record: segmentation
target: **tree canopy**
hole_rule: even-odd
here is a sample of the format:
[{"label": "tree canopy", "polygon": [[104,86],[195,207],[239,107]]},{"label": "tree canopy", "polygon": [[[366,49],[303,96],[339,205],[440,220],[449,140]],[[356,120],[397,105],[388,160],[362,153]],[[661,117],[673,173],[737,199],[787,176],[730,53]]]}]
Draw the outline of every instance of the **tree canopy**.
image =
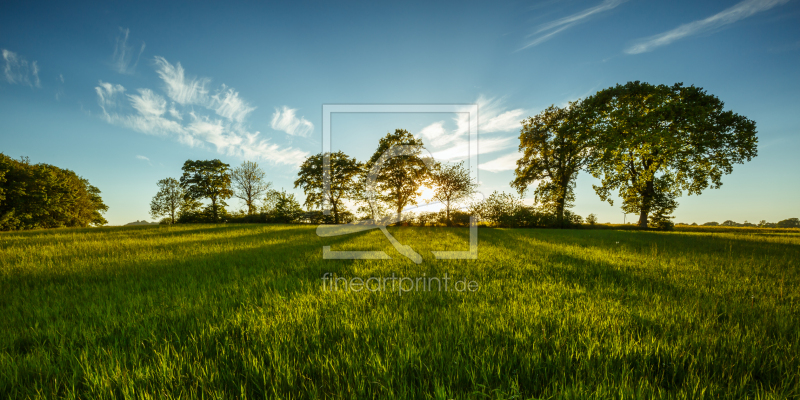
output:
[{"label": "tree canopy", "polygon": [[456,203],[466,199],[475,194],[477,185],[471,178],[468,170],[464,167],[463,162],[455,164],[445,164],[437,163],[430,173],[430,181],[434,189],[433,200],[439,201],[445,205],[445,212],[446,220],[450,222],[450,214],[452,206]]},{"label": "tree canopy", "polygon": [[[309,156],[301,165],[298,178],[294,183],[295,189],[299,186],[303,188],[306,198],[305,203],[308,208],[315,207],[322,208],[326,205],[330,205],[335,224],[340,224],[340,213],[346,211],[343,204],[344,199],[355,198],[355,179],[362,171],[362,164],[355,159],[346,155],[341,151],[333,153],[320,154]],[[323,168],[326,156],[329,161],[329,190],[325,190]]]},{"label": "tree canopy", "polygon": [[268,191],[271,186],[271,182],[266,181],[264,171],[260,168],[256,162],[248,161],[244,161],[240,166],[235,168],[231,171],[230,176],[235,196],[245,202],[248,210],[248,215],[252,215],[257,212],[257,206],[255,203],[257,199]]},{"label": "tree canopy", "polygon": [[[375,181],[375,188],[367,188],[367,190],[377,190],[376,197],[393,207],[399,219],[403,209],[407,206],[416,204],[416,199],[419,195],[419,189],[429,181],[429,171],[421,155],[423,147],[423,142],[404,129],[397,129],[380,139],[378,148],[365,166],[365,174],[369,174],[383,156],[384,162],[377,173]],[[389,157],[390,153],[386,153],[394,146],[408,146],[409,152]]]},{"label": "tree canopy", "polygon": [[733,165],[751,160],[757,153],[756,124],[747,118],[723,109],[724,103],[716,97],[695,86],[685,87],[681,82],[671,86],[643,83],[636,81],[603,90],[585,100],[586,106],[591,108],[596,118],[593,123],[596,140],[597,158],[591,164],[590,169],[593,175],[601,180],[601,185],[593,187],[601,199],[612,204],[611,195],[616,190],[623,201],[623,210],[640,214],[638,225],[646,227],[653,217],[655,223],[663,223],[677,206],[676,198],[685,190],[690,195],[700,193],[707,188],[717,188],[722,185],[721,177],[732,172]]},{"label": "tree canopy", "polygon": [[157,183],[159,190],[151,201],[150,208],[151,216],[155,219],[165,216],[169,218],[169,223],[172,224],[176,223],[179,213],[185,202],[185,193],[177,180],[173,178],[166,178],[161,180]]},{"label": "tree canopy", "polygon": [[212,160],[187,160],[182,167],[183,173],[180,179],[180,185],[185,191],[185,197],[192,200],[207,199],[211,200],[211,212],[213,220],[216,222],[221,213],[220,208],[224,211],[224,207],[228,205],[224,201],[232,196],[231,183],[230,176],[228,172],[229,165],[224,163],[217,159]]},{"label": "tree canopy", "polygon": [[100,190],[71,170],[63,169],[47,164],[31,164],[28,159],[14,160],[0,152],[0,230],[16,230],[42,228],[75,227],[99,226],[107,223],[102,214],[108,210],[100,195]]},{"label": "tree canopy", "polygon": [[537,202],[541,203],[556,214],[558,226],[564,227],[564,210],[573,206],[575,181],[579,172],[591,160],[592,141],[592,119],[591,110],[586,108],[579,102],[571,102],[565,107],[550,106],[539,114],[522,121],[519,150],[524,154],[517,162],[514,181],[510,184],[522,195],[532,183],[537,183],[534,193]]}]

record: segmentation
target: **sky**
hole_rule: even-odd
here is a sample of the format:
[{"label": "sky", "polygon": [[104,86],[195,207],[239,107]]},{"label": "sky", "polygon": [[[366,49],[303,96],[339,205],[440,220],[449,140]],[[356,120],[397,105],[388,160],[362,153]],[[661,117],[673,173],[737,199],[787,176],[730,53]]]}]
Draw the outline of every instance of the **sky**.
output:
[{"label": "sky", "polygon": [[[479,190],[487,196],[494,191],[513,192],[510,183],[518,153],[520,121],[552,105],[559,106],[627,81],[700,86],[723,101],[726,108],[757,122],[759,155],[724,177],[722,188],[679,198],[675,222],[770,221],[799,217],[800,125],[800,0],[750,0],[738,1],[550,0],[498,2],[342,2],[292,3],[154,2],[52,3],[4,1],[0,7],[0,153],[71,169],[98,187],[109,210],[105,215],[111,226],[151,218],[148,207],[159,179],[180,176],[184,161],[217,158],[235,167],[246,160],[259,162],[274,187],[304,196],[293,184],[303,158],[322,151],[322,104],[478,104],[479,113]],[[464,114],[353,114],[333,114],[331,129],[332,147],[365,161],[386,133],[402,127],[420,138],[439,161],[457,161],[466,155]],[[600,200],[591,187],[600,181],[582,172],[576,183],[575,213],[585,216],[593,212],[601,222],[622,223],[636,218]],[[232,211],[244,206],[231,200]]]}]

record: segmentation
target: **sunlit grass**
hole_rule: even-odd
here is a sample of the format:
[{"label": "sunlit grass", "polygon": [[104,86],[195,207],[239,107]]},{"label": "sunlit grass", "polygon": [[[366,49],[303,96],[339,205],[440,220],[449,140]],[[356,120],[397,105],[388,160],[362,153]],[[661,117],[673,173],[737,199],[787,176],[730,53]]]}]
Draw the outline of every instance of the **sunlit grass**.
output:
[{"label": "sunlit grass", "polygon": [[[395,251],[379,230],[348,236],[319,239],[310,225],[195,225],[42,231],[0,234],[0,397],[120,398],[124,397],[295,398],[624,398],[790,398],[800,396],[800,303],[800,234],[775,231],[651,232],[608,230],[480,230],[479,261],[435,261],[430,250],[466,250],[467,228],[388,228],[398,240],[413,247],[425,260],[416,265]],[[342,277],[399,276],[447,276],[479,282],[478,292],[335,292],[323,290],[321,278],[326,271]],[[321,260],[323,244],[338,250],[384,250],[393,260]]]}]

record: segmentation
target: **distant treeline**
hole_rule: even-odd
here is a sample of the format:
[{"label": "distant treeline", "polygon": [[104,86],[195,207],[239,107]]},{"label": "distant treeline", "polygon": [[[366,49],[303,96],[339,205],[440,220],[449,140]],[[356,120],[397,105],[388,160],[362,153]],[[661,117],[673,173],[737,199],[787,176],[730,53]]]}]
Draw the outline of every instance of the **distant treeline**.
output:
[{"label": "distant treeline", "polygon": [[[782,220],[776,223],[767,222],[766,220],[762,220],[757,224],[746,221],[743,223],[738,223],[731,220],[727,220],[722,223],[720,223],[713,221],[702,224],[701,226],[712,226],[735,227],[746,227],[769,228],[800,228],[800,219],[796,218],[787,218],[789,219]],[[688,225],[690,224],[680,223],[677,225]],[[696,226],[698,224],[694,223],[690,225]]]},{"label": "distant treeline", "polygon": [[16,160],[0,153],[0,231],[42,228],[75,227],[99,226],[108,223],[102,214],[108,210],[100,196],[100,190],[72,171],[44,163],[32,164],[26,157]]}]

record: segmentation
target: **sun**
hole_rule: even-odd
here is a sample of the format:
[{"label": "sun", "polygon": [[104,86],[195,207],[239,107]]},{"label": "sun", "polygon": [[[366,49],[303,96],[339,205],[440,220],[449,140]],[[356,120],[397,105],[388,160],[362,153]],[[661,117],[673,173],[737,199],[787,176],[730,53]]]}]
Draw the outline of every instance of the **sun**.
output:
[{"label": "sun", "polygon": [[435,194],[435,190],[432,188],[428,186],[421,186],[419,192],[418,190],[419,194],[420,192],[419,199],[429,202],[432,199]]}]

